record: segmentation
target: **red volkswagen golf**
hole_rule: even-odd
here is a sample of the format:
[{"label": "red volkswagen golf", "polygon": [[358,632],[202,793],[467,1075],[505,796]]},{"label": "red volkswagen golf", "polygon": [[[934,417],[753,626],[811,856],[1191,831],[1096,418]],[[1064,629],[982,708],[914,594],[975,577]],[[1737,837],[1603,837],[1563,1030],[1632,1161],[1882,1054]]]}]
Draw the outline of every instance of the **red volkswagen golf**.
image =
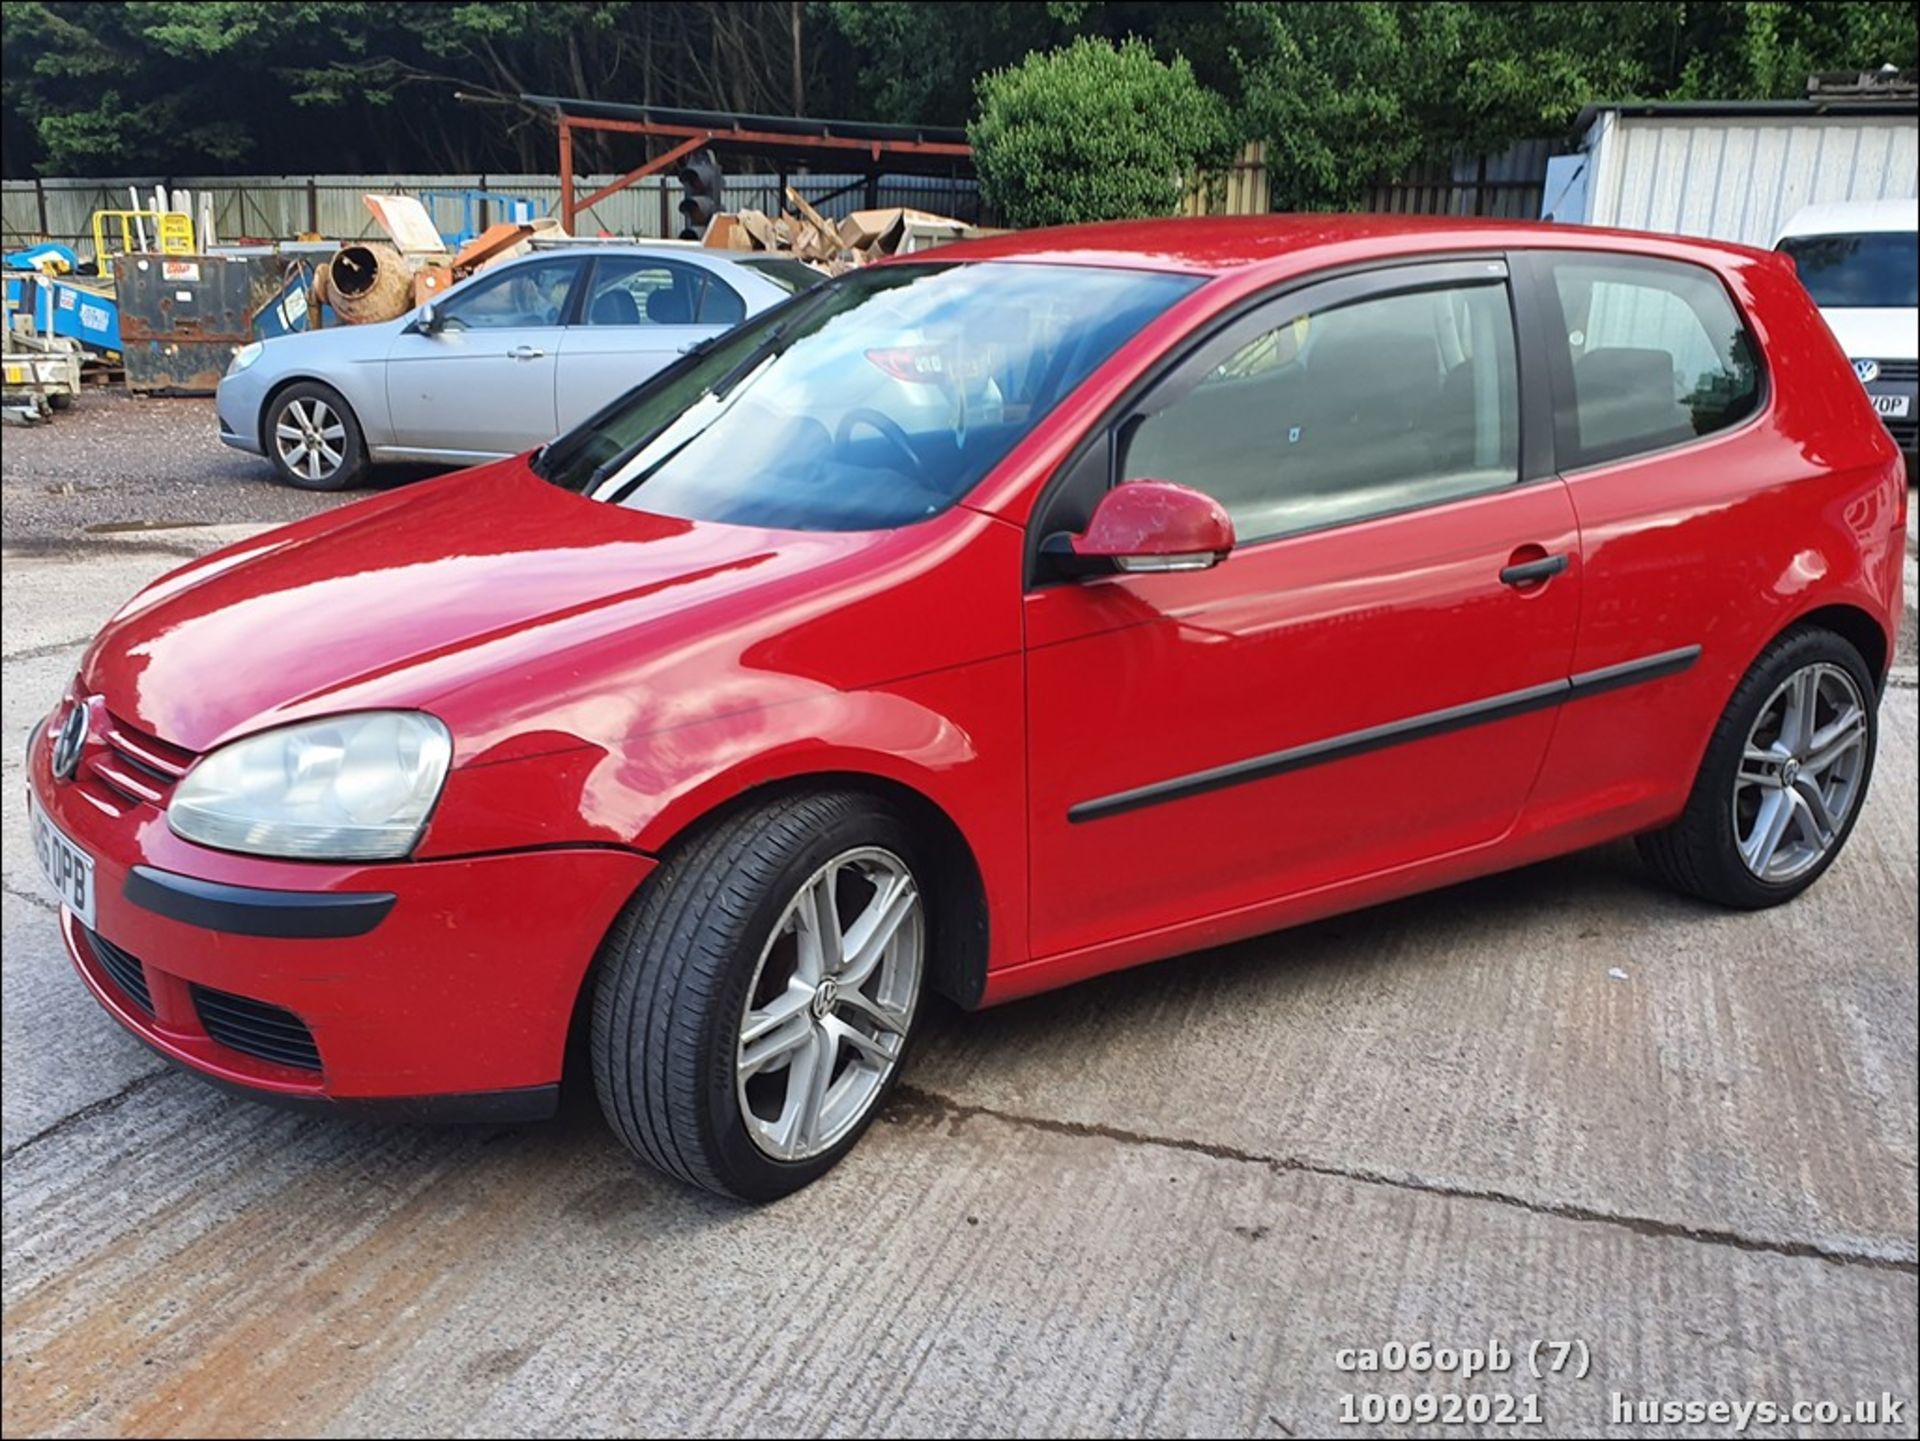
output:
[{"label": "red volkswagen golf", "polygon": [[76,967],[103,1006],[162,1054],[215,1080],[279,1099],[413,1117],[537,1118],[553,1106],[571,1027],[584,1027],[604,1113],[637,1154],[690,1183],[753,1200],[793,1191],[844,1156],[889,1092],[933,991],[972,1008],[1632,834],[1665,881],[1732,907],[1787,901],[1833,863],[1862,809],[1898,610],[1905,490],[1895,446],[1785,258],[1704,243],[1587,230],[1375,217],[1136,223],[1010,236],[848,274],[714,341],[537,453],[365,501],[222,551],[151,584],[108,623],[30,748],[32,822]]}]

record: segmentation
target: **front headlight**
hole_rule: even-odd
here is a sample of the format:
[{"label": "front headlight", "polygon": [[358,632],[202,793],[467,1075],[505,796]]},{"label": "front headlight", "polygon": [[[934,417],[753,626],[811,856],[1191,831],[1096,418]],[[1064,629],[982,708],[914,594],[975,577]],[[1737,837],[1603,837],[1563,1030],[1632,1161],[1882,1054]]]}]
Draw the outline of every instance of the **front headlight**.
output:
[{"label": "front headlight", "polygon": [[264,346],[260,341],[245,343],[233,353],[228,369],[227,374],[236,374],[254,364],[264,352]]},{"label": "front headlight", "polygon": [[175,789],[166,813],[172,831],[185,839],[220,849],[302,859],[361,860],[403,858],[415,845],[443,785],[452,750],[449,732],[440,720],[418,711],[358,713],[301,723],[243,738],[212,752],[193,767]]}]

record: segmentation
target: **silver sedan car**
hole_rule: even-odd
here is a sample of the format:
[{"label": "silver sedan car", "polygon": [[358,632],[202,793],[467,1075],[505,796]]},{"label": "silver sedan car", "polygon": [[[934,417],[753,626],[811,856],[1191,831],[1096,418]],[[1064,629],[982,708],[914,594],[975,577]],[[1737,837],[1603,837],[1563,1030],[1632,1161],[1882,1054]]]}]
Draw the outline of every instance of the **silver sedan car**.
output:
[{"label": "silver sedan car", "polygon": [[702,341],[781,301],[820,277],[792,259],[670,247],[598,246],[587,249],[541,251],[482,271],[395,321],[327,329],[251,343],[237,351],[215,395],[222,441],[268,458],[285,481],[307,490],[339,490],[361,481],[370,466],[388,462],[471,464],[523,452],[568,429]]}]

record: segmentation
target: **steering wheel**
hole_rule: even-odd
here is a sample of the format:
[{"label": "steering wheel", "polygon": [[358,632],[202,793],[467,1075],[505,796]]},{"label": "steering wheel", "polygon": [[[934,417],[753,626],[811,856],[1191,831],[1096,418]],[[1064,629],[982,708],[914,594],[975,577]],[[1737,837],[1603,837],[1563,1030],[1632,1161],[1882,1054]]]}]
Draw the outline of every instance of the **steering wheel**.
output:
[{"label": "steering wheel", "polygon": [[856,427],[863,424],[875,430],[906,458],[911,472],[917,477],[923,470],[923,463],[918,453],[914,450],[907,434],[899,424],[886,414],[868,407],[858,407],[847,412],[840,421],[835,438],[836,449],[846,448]]}]

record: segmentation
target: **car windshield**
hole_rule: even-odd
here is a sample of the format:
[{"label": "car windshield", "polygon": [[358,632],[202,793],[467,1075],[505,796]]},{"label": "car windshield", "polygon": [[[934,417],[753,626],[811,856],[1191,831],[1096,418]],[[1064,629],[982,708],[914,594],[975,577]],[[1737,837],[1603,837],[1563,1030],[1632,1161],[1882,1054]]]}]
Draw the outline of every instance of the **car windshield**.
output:
[{"label": "car windshield", "polygon": [[1910,308],[1920,304],[1920,234],[1895,232],[1872,232],[1856,234],[1805,235],[1783,238],[1778,248],[1793,258],[1800,278],[1817,306],[1835,308]]},{"label": "car windshield", "polygon": [[805,530],[879,530],[926,518],[956,502],[1096,366],[1199,280],[1190,276],[1122,269],[984,262],[969,264],[889,264],[851,273],[775,307],[693,353],[548,446],[534,466],[545,479],[593,498],[679,518]]}]

